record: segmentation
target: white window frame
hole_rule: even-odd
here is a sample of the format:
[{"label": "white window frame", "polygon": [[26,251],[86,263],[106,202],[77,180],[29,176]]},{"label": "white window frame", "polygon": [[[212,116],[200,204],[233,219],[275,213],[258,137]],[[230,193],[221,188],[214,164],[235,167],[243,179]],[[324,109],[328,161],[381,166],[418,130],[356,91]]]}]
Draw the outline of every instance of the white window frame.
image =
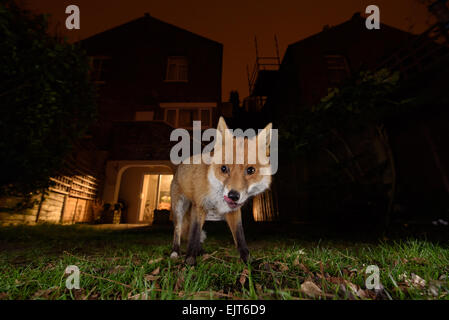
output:
[{"label": "white window frame", "polygon": [[[179,108],[165,108],[164,111],[164,121],[171,125],[173,125],[174,124],[169,123],[168,120],[168,111],[176,111],[175,119],[175,123],[174,125],[176,128],[180,128],[179,124],[179,120],[180,110],[197,110],[199,115],[199,119],[200,119],[202,123],[201,128],[204,129],[211,128],[212,126],[212,113],[213,109],[211,108],[197,108],[187,107],[183,108],[177,107]],[[205,110],[209,111],[209,125],[203,125],[202,116],[201,111],[205,111]],[[192,128],[194,127],[191,126],[187,127],[183,127],[181,128],[190,129],[194,129]]]},{"label": "white window frame", "polygon": [[[164,82],[180,82],[187,83],[189,78],[189,62],[186,56],[169,56],[167,59],[166,74]],[[187,69],[186,74],[186,79],[180,79],[180,72],[179,67],[184,64],[178,63],[171,63],[170,64],[171,60],[176,60],[177,58],[178,60],[183,59],[185,62],[185,65]],[[169,79],[169,68],[171,64],[175,64],[176,68],[175,72],[177,79]]]}]

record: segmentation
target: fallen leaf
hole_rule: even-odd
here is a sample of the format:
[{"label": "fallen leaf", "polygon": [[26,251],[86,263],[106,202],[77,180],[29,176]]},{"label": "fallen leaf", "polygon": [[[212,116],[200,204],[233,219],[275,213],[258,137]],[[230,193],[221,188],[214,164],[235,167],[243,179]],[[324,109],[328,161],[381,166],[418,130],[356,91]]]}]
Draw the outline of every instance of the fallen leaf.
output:
[{"label": "fallen leaf", "polygon": [[148,281],[155,281],[159,279],[161,277],[159,276],[149,275],[145,275],[144,279]]},{"label": "fallen leaf", "polygon": [[309,272],[310,274],[310,270],[302,263],[301,263],[298,265],[299,267],[303,272],[308,274]]},{"label": "fallen leaf", "polygon": [[118,265],[116,266],[109,271],[109,273],[113,274],[122,273],[128,268],[125,266]]},{"label": "fallen leaf", "polygon": [[255,284],[256,290],[258,295],[262,295],[263,294],[263,290],[262,286],[258,283]]},{"label": "fallen leaf", "polygon": [[300,262],[299,261],[299,256],[296,256],[296,257],[293,263],[294,266],[299,266]]},{"label": "fallen leaf", "polygon": [[305,294],[310,297],[314,298],[320,296],[321,296],[322,292],[320,288],[314,283],[311,281],[306,281],[302,284],[301,285],[301,292]]},{"label": "fallen leaf", "polygon": [[279,266],[279,270],[282,272],[285,272],[289,270],[289,269],[286,263],[281,262],[277,261],[274,263]]},{"label": "fallen leaf", "polygon": [[206,260],[210,259],[211,255],[209,254],[204,254],[202,258],[202,261],[206,261]]},{"label": "fallen leaf", "polygon": [[4,292],[1,292],[0,295],[0,300],[7,300],[9,296],[8,293]]},{"label": "fallen leaf", "polygon": [[131,296],[131,291],[128,295],[128,299],[131,300],[149,300],[149,297],[147,293],[145,292],[141,293]]},{"label": "fallen leaf", "polygon": [[154,270],[153,270],[151,274],[155,276],[159,274],[160,272],[160,267],[158,267]]},{"label": "fallen leaf", "polygon": [[412,261],[416,263],[421,265],[425,265],[427,263],[426,259],[417,257],[415,257],[409,260]]},{"label": "fallen leaf", "polygon": [[248,279],[249,272],[247,268],[245,268],[242,272],[240,276],[240,277],[239,281],[242,286],[245,284],[247,277]]},{"label": "fallen leaf", "polygon": [[411,273],[411,280],[413,285],[423,288],[426,286],[426,281],[417,275],[413,273]]},{"label": "fallen leaf", "polygon": [[174,288],[174,291],[178,291],[182,286],[184,283],[184,276],[182,275],[181,274],[178,278]]},{"label": "fallen leaf", "polygon": [[153,259],[148,262],[148,264],[152,264],[157,263],[163,260],[163,258],[156,258],[158,259]]},{"label": "fallen leaf", "polygon": [[[33,299],[43,298],[41,299],[49,299],[49,298],[51,294],[59,289],[60,288],[56,286],[47,289],[39,290],[33,294]],[[77,291],[76,289],[75,292]]]}]

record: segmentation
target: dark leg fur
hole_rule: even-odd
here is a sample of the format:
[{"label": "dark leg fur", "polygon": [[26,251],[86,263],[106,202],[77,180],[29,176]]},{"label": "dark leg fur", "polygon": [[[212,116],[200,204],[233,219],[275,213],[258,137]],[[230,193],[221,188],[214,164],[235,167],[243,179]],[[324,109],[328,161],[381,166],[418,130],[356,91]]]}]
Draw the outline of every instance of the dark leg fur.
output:
[{"label": "dark leg fur", "polygon": [[201,248],[201,241],[200,243],[201,231],[200,224],[197,221],[193,222],[190,228],[188,244],[186,258],[186,263],[190,265],[195,265],[196,263],[196,257],[200,254]]},{"label": "dark leg fur", "polygon": [[248,249],[243,230],[243,227],[240,221],[237,225],[236,234],[237,247],[240,254],[240,256],[243,261],[243,262],[247,263],[249,256],[249,249]]}]

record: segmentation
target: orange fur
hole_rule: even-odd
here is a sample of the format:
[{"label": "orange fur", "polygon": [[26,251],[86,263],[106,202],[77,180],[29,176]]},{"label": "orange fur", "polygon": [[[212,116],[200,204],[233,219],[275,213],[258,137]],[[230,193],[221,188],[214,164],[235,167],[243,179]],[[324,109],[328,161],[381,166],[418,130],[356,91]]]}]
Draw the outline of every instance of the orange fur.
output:
[{"label": "orange fur", "polygon": [[[250,198],[266,190],[271,182],[271,175],[260,175],[260,170],[270,165],[262,165],[259,161],[254,164],[248,164],[249,142],[247,138],[235,138],[229,132],[223,118],[220,118],[217,130],[225,138],[222,144],[217,143],[214,147],[214,155],[222,154],[223,163],[180,164],[175,175],[171,185],[171,204],[174,227],[173,251],[172,255],[173,259],[179,255],[181,238],[188,240],[187,257],[186,261],[190,264],[195,264],[195,257],[201,252],[201,243],[205,237],[201,231],[207,216],[225,220],[230,228],[236,245],[239,249],[242,258],[245,262],[248,257],[248,253],[241,223],[241,206]],[[233,164],[224,164],[226,145],[230,141],[233,145]],[[235,164],[237,151],[243,151],[244,157],[242,164]],[[271,124],[266,127],[265,132],[269,132]],[[230,199],[228,195],[235,199]],[[222,169],[225,165],[226,170]]]}]

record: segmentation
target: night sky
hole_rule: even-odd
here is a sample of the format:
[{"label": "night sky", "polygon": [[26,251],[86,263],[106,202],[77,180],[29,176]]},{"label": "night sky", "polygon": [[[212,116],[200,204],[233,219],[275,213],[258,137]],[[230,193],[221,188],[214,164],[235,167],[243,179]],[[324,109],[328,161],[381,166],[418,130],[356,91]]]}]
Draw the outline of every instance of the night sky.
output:
[{"label": "night sky", "polygon": [[[331,1],[317,0],[312,1],[298,0],[293,1],[271,0],[229,0],[225,1],[197,0],[188,1],[182,0],[173,1],[129,0],[125,1],[73,0],[22,0],[22,5],[36,12],[51,14],[51,28],[67,36],[70,41],[77,41],[140,17],[146,12],[159,19],[222,43],[224,47],[223,78],[223,99],[228,100],[230,90],[238,90],[242,98],[248,95],[246,64],[254,65],[255,59],[254,36],[257,35],[260,55],[270,56],[275,54],[274,33],[278,36],[281,59],[288,45],[321,31],[324,25],[332,26],[348,20],[356,11],[363,12],[368,5],[373,4],[380,6],[381,22],[414,33],[421,33],[433,22],[424,6],[417,0],[381,0],[371,1],[351,0]],[[81,14],[81,30],[65,30],[65,8],[71,4],[79,6]]]}]

